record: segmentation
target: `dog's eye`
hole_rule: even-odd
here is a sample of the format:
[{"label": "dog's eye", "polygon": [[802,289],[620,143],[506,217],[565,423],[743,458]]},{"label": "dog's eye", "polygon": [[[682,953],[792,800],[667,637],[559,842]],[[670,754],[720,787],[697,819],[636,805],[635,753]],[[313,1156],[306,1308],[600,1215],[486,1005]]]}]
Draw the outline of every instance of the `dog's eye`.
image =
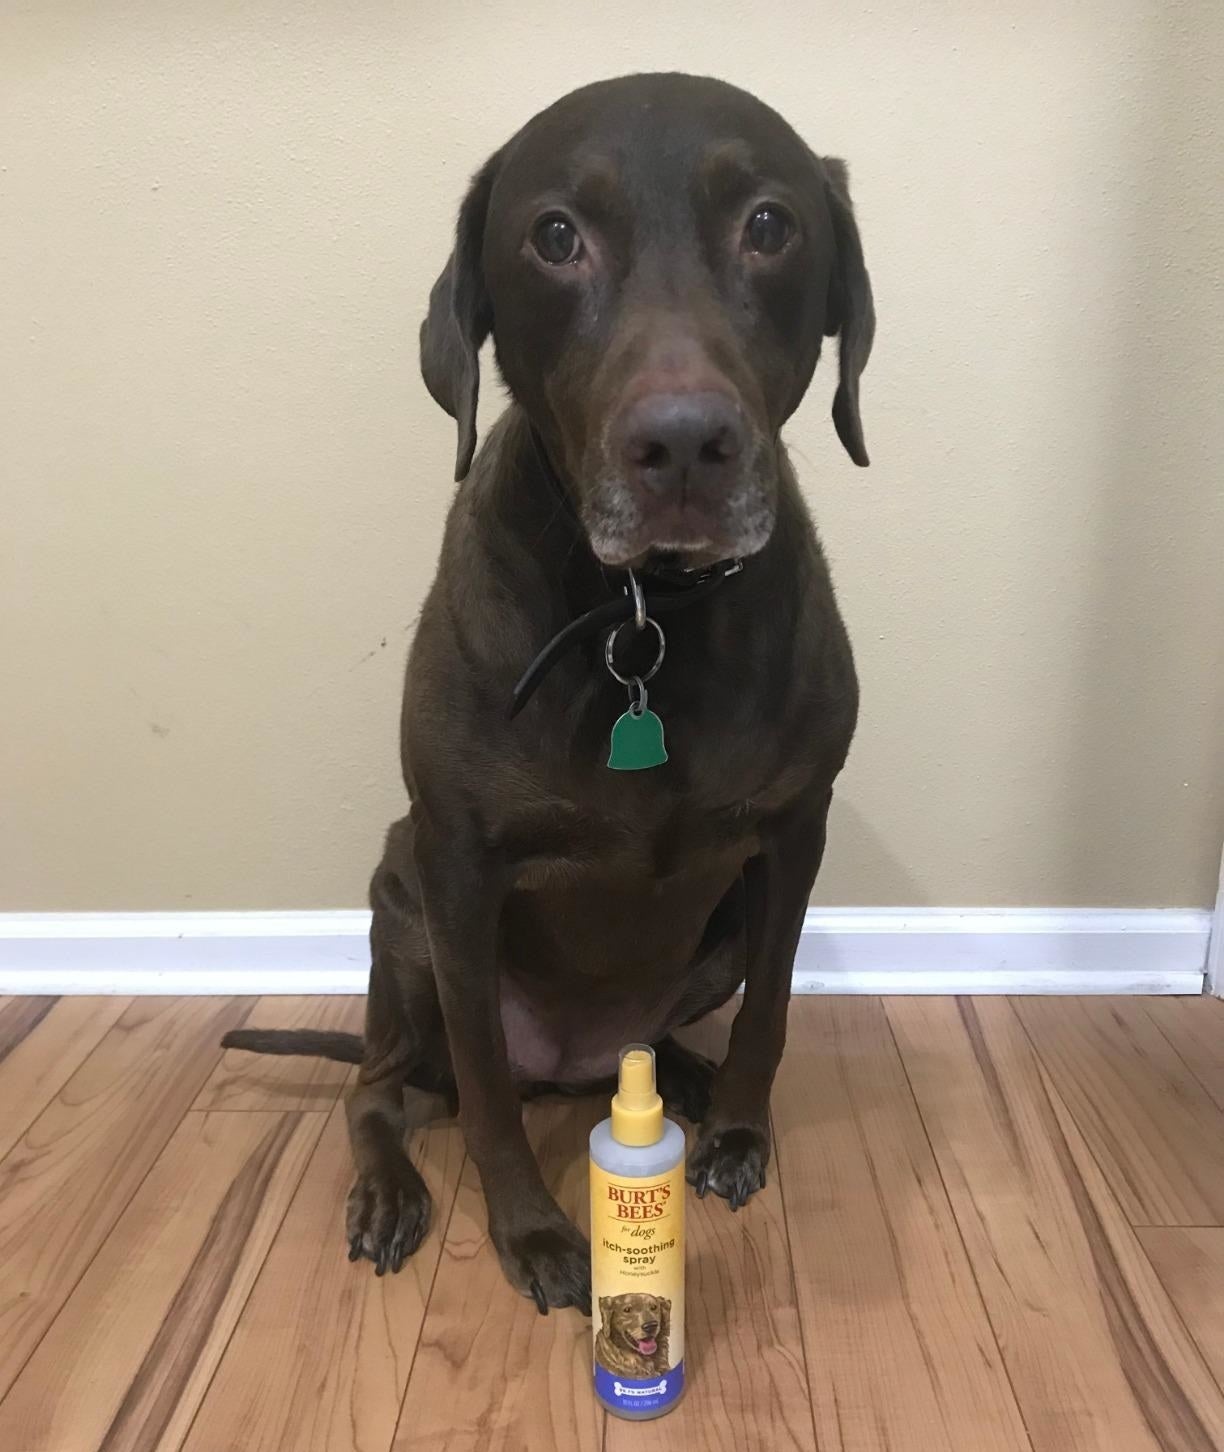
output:
[{"label": "dog's eye", "polygon": [[745,243],[750,251],[768,255],[776,254],[782,251],[794,233],[794,224],[787,211],[774,204],[759,207],[749,219],[745,228]]},{"label": "dog's eye", "polygon": [[582,252],[582,242],[577,230],[571,222],[563,216],[554,215],[544,218],[537,223],[532,235],[532,243],[538,255],[550,265],[559,266],[577,261]]}]

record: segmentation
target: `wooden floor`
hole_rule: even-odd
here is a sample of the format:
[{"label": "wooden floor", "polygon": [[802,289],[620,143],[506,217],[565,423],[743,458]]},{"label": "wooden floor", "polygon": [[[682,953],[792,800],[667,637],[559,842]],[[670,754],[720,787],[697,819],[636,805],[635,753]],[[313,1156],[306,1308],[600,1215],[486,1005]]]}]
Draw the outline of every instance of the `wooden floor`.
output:
[{"label": "wooden floor", "polygon": [[[542,1318],[505,1286],[486,1238],[481,1194],[455,1125],[437,1119],[415,1138],[414,1154],[435,1195],[435,1227],[402,1275],[382,1279],[346,1261],[340,1227],[350,1176],[341,1094],[349,1071],[340,1066],[219,1053],[219,1035],[239,1023],[360,1028],[357,999],[137,999],[0,1000],[0,1448],[5,1452],[350,1452],[422,1452],[437,1449],[897,1452],[1219,1452],[1224,1442],[1224,1002],[1181,999],[802,999],[793,1004],[791,1042],[773,1095],[777,1153],[768,1188],[737,1216],[712,1199],[689,1202],[689,1396],[659,1424],[606,1421],[591,1404],[589,1326],[573,1311]],[[570,1212],[584,1217],[586,1135],[602,1103],[533,1104],[527,1122],[547,1177]]]}]

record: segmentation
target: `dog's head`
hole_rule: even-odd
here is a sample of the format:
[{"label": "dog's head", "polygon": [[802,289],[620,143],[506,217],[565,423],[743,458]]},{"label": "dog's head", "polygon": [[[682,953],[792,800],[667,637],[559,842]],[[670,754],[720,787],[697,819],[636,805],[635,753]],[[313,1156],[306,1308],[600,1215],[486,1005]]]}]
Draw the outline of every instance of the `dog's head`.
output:
[{"label": "dog's head", "polygon": [[875,333],[872,297],[841,161],[817,158],[780,116],[751,95],[718,81],[676,74],[650,74],[597,83],[570,94],[534,118],[479,171],[461,207],[454,251],[433,289],[421,336],[422,372],[433,397],[459,423],[457,478],[465,476],[475,450],[479,347],[492,331],[499,367],[511,392],[531,419],[565,482],[596,555],[610,566],[641,565],[653,556],[672,555],[690,566],[753,553],[769,539],[776,511],[779,430],[804,396],[826,335],[840,334],[840,378],[832,411],[838,434],[854,462],[867,464],[859,410],[859,381]]},{"label": "dog's head", "polygon": [[666,1362],[670,1329],[671,1303],[669,1299],[642,1293],[629,1293],[599,1299],[603,1335],[611,1345],[623,1352],[632,1353],[648,1361],[659,1357]]}]

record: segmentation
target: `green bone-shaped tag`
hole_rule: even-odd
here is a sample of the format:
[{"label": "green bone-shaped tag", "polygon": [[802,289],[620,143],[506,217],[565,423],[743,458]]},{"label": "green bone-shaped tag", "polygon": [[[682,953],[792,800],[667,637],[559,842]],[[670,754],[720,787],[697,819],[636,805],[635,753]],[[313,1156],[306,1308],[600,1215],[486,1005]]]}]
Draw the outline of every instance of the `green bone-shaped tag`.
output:
[{"label": "green bone-shaped tag", "polygon": [[652,710],[646,709],[636,716],[632,710],[627,711],[615,722],[611,736],[610,753],[607,764],[610,769],[621,771],[634,771],[656,767],[669,761],[665,746],[663,725],[660,719]]}]

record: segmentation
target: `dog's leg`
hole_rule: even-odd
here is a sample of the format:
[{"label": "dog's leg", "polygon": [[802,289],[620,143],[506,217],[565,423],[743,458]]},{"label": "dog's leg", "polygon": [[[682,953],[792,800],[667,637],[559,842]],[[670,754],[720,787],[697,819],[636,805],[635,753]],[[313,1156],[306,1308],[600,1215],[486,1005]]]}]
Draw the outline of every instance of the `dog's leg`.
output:
[{"label": "dog's leg", "polygon": [[712,1087],[717,1067],[712,1060],[682,1045],[670,1036],[655,1045],[657,1090],[669,1112],[678,1114],[698,1125],[706,1118],[711,1102]]},{"label": "dog's leg", "polygon": [[357,1176],[347,1201],[346,1224],[350,1260],[368,1257],[381,1277],[387,1270],[398,1272],[423,1239],[431,1216],[431,1198],[424,1181],[404,1151],[405,1117],[403,1101],[404,1076],[390,1075],[374,1083],[359,1084],[347,1104],[350,1139]]},{"label": "dog's leg", "polygon": [[[687,985],[673,1019],[681,1029],[707,1018],[731,999],[743,984],[746,968],[746,949],[744,929],[744,887],[742,877],[728,893],[719,909],[725,936],[701,962]],[[694,1124],[702,1123],[709,1111],[717,1061],[681,1043],[671,1034],[655,1044],[657,1087],[668,1111],[679,1114]],[[721,1028],[716,1037],[723,1040]]]},{"label": "dog's leg", "polygon": [[356,1177],[347,1203],[346,1232],[351,1260],[365,1256],[374,1262],[378,1274],[398,1271],[420,1243],[430,1223],[431,1199],[424,1181],[405,1153],[404,1086],[410,1082],[453,1094],[445,1037],[411,854],[411,824],[405,819],[389,831],[385,855],[371,882],[371,970],[363,1039],[364,1051],[356,1088],[345,1105]]},{"label": "dog's leg", "polygon": [[811,891],[823,855],[830,791],[788,813],[763,840],[763,851],[745,867],[747,965],[743,1003],[733,1023],[727,1055],[714,1078],[710,1108],[688,1161],[687,1176],[702,1196],[710,1189],[726,1198],[734,1210],[740,1208],[754,1191],[763,1188],[770,1151],[769,1096],[784,1044],[794,957]]},{"label": "dog's leg", "polygon": [[432,1083],[446,1093],[447,1070],[440,1012],[428,966],[419,966],[411,975],[391,974],[386,958],[374,962],[367,1005],[366,1056],[346,1108],[356,1179],[347,1201],[346,1228],[350,1259],[370,1258],[381,1276],[388,1269],[397,1273],[424,1237],[431,1215],[431,1198],[422,1177],[405,1152],[406,1121],[403,1090],[410,1080]]},{"label": "dog's leg", "polygon": [[417,824],[416,856],[433,964],[457,1085],[466,1145],[480,1176],[488,1212],[490,1236],[509,1282],[520,1292],[533,1298],[542,1314],[551,1306],[576,1306],[590,1314],[590,1257],[588,1241],[564,1214],[545,1185],[523,1128],[520,1103],[509,1066],[499,1001],[498,927],[511,875],[452,820],[438,831],[425,819]]}]

